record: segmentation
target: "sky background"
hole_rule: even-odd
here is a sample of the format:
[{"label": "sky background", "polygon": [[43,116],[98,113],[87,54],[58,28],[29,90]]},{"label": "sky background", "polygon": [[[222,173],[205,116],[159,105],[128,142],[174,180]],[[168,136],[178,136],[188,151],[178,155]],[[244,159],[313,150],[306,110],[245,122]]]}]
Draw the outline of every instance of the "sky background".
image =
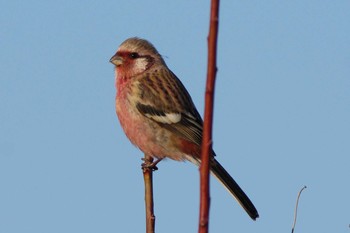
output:
[{"label": "sky background", "polygon": [[[182,81],[190,92],[199,112],[203,113],[204,91],[206,72],[209,1],[92,1],[34,1],[0,0],[0,233],[8,233],[145,232],[143,180],[140,168],[142,153],[129,143],[120,126],[115,113],[114,68],[108,61],[120,44],[129,37],[138,36],[150,40],[164,57],[167,64]],[[350,19],[350,1],[341,0],[337,1],[222,1],[220,7],[217,81],[216,86],[214,134],[214,147],[220,161],[246,192],[258,209],[261,217],[254,223],[235,201],[215,179],[211,180],[210,232],[291,232],[297,194],[305,184],[308,188],[302,193],[295,232],[350,232]],[[167,160],[160,163],[154,177],[156,232],[197,232],[199,201],[199,175],[195,165]]]}]

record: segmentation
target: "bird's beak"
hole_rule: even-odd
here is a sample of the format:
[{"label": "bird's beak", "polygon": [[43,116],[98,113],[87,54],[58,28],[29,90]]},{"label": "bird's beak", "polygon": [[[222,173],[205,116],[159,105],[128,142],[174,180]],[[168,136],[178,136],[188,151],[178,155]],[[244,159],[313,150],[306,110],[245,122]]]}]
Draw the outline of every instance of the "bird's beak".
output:
[{"label": "bird's beak", "polygon": [[123,58],[116,54],[114,56],[113,55],[109,61],[115,65],[118,66],[122,65],[124,61]]}]

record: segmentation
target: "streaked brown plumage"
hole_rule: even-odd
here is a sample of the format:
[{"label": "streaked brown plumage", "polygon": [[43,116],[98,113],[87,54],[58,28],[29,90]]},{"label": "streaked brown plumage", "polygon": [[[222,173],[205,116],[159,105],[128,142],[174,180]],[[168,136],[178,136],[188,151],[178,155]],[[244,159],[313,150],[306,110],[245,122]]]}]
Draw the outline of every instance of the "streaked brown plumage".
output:
[{"label": "streaked brown plumage", "polygon": [[[202,136],[202,129],[203,121],[194,104],[189,94],[182,83],[166,65],[161,56],[152,44],[145,40],[137,38],[129,38],[121,44],[116,53],[110,60],[116,67],[116,86],[117,90],[116,103],[116,109],[119,120],[127,136],[133,144],[140,148],[143,152],[156,158],[170,158],[174,160],[188,160],[199,166],[201,161],[200,156]],[[211,164],[211,172],[228,190],[238,201],[247,212],[251,218],[255,220],[259,216],[257,211],[252,203],[243,191],[233,179],[214,157],[215,154],[213,150]]]}]

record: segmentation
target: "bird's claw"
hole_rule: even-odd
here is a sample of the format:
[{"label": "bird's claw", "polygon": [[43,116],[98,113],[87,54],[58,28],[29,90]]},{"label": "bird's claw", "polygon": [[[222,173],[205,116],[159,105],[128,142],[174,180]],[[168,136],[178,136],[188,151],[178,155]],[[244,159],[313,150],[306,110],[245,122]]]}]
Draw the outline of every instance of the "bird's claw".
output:
[{"label": "bird's claw", "polygon": [[157,160],[153,162],[153,159],[142,158],[143,162],[144,161],[141,165],[141,167],[143,170],[147,170],[154,171],[158,170],[158,167],[156,165],[163,159],[157,159]]}]

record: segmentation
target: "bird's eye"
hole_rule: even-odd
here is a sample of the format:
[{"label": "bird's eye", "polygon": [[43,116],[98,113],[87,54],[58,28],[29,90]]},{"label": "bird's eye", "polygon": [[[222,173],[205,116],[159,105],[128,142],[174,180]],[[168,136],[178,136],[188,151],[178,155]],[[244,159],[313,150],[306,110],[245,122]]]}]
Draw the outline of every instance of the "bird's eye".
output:
[{"label": "bird's eye", "polygon": [[138,53],[130,53],[129,57],[133,59],[135,59],[139,57]]}]

